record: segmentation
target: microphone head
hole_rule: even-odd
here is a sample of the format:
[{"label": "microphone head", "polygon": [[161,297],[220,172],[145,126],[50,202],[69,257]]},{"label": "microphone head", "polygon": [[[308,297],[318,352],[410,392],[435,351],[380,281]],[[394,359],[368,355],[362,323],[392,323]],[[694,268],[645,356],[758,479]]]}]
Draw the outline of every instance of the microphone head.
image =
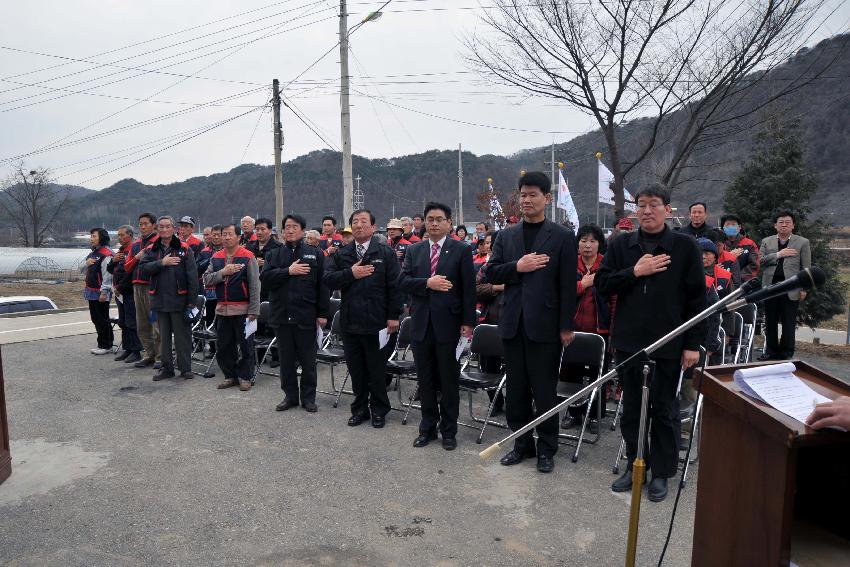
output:
[{"label": "microphone head", "polygon": [[804,289],[816,289],[822,287],[826,280],[826,274],[819,266],[813,266],[802,271],[801,274],[805,274],[805,276],[800,278],[801,282],[804,282]]},{"label": "microphone head", "polygon": [[762,285],[759,278],[753,278],[743,283],[742,283],[741,287],[744,295],[754,292],[761,289]]}]

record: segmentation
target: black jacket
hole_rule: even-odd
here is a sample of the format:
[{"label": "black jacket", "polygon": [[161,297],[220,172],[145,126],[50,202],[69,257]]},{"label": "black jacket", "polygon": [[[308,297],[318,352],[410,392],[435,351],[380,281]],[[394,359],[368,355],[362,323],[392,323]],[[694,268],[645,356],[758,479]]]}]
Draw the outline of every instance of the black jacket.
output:
[{"label": "black jacket", "polygon": [[194,255],[189,247],[178,239],[176,234],[171,238],[169,255],[181,257],[181,262],[174,266],[164,266],[162,262],[165,252],[160,238],[155,241],[145,249],[145,253],[140,262],[140,271],[142,275],[150,278],[151,309],[155,311],[172,312],[182,311],[196,304],[199,285]]},{"label": "black jacket", "polygon": [[[303,329],[316,329],[316,318],[328,318],[329,292],[323,282],[325,257],[323,252],[318,248],[299,241],[294,252],[288,246],[279,245],[263,250],[265,263],[260,273],[261,288],[268,293],[270,305],[269,326],[276,326],[294,323]],[[289,266],[297,259],[310,266],[310,272],[302,276],[293,276],[289,274]]]},{"label": "black jacket", "polygon": [[369,334],[376,333],[387,326],[387,320],[398,320],[402,311],[404,295],[397,283],[400,269],[396,254],[390,247],[373,236],[363,261],[376,267],[371,276],[356,280],[350,268],[358,261],[355,241],[341,248],[335,253],[327,257],[327,263],[325,267],[324,282],[330,290],[341,290],[340,320],[342,332],[357,334]]},{"label": "black jacket", "polygon": [[[644,254],[641,244],[641,230],[621,235],[610,242],[602,264],[596,275],[594,284],[601,293],[617,296],[612,341],[615,349],[629,353],[638,352],[706,308],[706,287],[700,250],[694,238],[666,227],[654,254],[670,254],[671,262],[665,271],[649,276],[639,278],[634,275],[633,267]],[[683,350],[697,350],[706,338],[706,325],[703,321],[656,351],[651,356],[664,359],[679,359]]]},{"label": "black jacket", "polygon": [[[252,253],[257,259],[261,258],[265,260],[267,254],[271,253],[271,251],[280,248],[282,243],[271,237],[261,251],[260,248],[260,244],[258,240],[249,241],[244,247]],[[261,279],[261,290],[260,295],[261,301],[267,301],[269,298],[269,288],[263,284]]]},{"label": "black jacket", "polygon": [[532,272],[518,273],[516,269],[517,261],[525,255],[522,222],[499,232],[485,275],[487,284],[505,284],[505,290],[500,300],[499,326],[500,334],[505,339],[514,338],[519,331],[519,324],[522,319],[525,335],[534,342],[560,342],[560,330],[573,330],[576,305],[577,246],[573,232],[547,219],[537,235],[531,251],[549,256],[549,263],[543,268]]},{"label": "black jacket", "polygon": [[[133,293],[132,274],[128,274],[125,270],[125,259],[118,262],[115,261],[115,256],[111,256],[106,270],[113,275],[113,286],[117,294],[124,296],[128,293],[131,298]],[[119,248],[119,252],[123,251],[126,256],[130,254],[131,245]]]},{"label": "black jacket", "polygon": [[700,238],[707,237],[709,231],[714,229],[710,225],[709,227],[708,223],[704,223],[698,228],[693,227],[692,223],[688,223],[688,224],[679,229],[679,232],[691,235],[695,238]]},{"label": "black jacket", "polygon": [[441,250],[436,270],[436,275],[444,275],[452,284],[452,288],[446,292],[434,291],[427,288],[427,281],[430,276],[430,259],[432,243],[430,239],[414,244],[407,249],[399,281],[401,289],[412,296],[411,313],[413,318],[412,339],[416,341],[424,341],[430,319],[437,342],[457,342],[460,334],[460,325],[475,326],[475,272],[471,255],[467,245],[447,237]]}]

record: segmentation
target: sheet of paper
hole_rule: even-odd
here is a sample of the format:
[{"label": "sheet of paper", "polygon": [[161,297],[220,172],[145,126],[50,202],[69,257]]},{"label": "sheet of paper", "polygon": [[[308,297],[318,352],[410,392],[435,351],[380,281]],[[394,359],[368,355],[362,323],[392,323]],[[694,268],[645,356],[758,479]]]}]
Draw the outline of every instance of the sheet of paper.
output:
[{"label": "sheet of paper", "polygon": [[746,370],[759,370],[759,372],[750,372],[744,371],[742,376],[736,371],[735,381],[746,394],[759,400],[801,422],[805,422],[806,418],[811,414],[816,404],[830,401],[830,399],[816,392],[792,372],[796,369],[792,363],[784,363]]},{"label": "sheet of paper", "polygon": [[247,319],[246,318],[245,329],[245,338],[247,339],[257,331],[258,325],[256,319],[252,321]]},{"label": "sheet of paper", "polygon": [[316,328],[317,332],[316,337],[318,349],[321,350],[323,346],[324,340],[324,334],[321,326],[317,324]]},{"label": "sheet of paper", "polygon": [[379,343],[379,349],[383,349],[387,345],[389,341],[390,335],[387,328],[383,328],[385,329],[380,330],[378,335]]},{"label": "sheet of paper", "polygon": [[456,349],[456,359],[459,360],[463,353],[469,345],[471,341],[468,337],[461,336],[458,342]]},{"label": "sheet of paper", "polygon": [[115,297],[117,302],[123,304],[123,298],[121,294],[117,294]]},{"label": "sheet of paper", "polygon": [[190,318],[195,318],[199,313],[199,309],[196,307],[192,307],[189,311]]}]

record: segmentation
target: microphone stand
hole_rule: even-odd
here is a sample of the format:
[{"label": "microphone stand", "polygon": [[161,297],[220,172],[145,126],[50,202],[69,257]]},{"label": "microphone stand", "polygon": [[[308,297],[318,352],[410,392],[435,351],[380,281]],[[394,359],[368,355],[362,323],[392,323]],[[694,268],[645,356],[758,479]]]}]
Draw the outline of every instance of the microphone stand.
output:
[{"label": "microphone stand", "polygon": [[[504,438],[480,452],[479,457],[485,461],[511,441],[529,431],[547,419],[559,413],[575,402],[614,378],[617,374],[618,370],[638,360],[646,361],[649,355],[712,315],[726,310],[728,305],[743,296],[760,288],[760,281],[754,278],[732,292],[727,296],[696,315],[656,341],[628,358],[597,380],[587,385],[571,396]],[[638,480],[637,474],[638,466],[643,467],[643,437],[648,406],[648,383],[649,365],[643,367],[644,377],[640,424],[641,434],[638,445],[638,456],[633,467],[633,477],[632,490],[632,502],[629,535],[627,546],[628,553],[626,567],[634,567],[637,538],[637,527],[639,519],[639,506],[633,505],[640,502],[640,488],[643,480],[642,473]]]}]

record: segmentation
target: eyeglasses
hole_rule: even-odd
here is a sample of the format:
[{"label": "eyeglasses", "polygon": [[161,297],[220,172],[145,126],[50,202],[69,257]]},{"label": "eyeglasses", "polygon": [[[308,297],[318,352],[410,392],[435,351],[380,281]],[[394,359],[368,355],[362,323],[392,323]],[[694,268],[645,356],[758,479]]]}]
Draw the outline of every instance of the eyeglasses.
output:
[{"label": "eyeglasses", "polygon": [[650,202],[638,202],[636,205],[637,209],[644,209],[648,207],[653,209],[657,208],[661,208],[665,206],[664,202],[658,201],[654,201]]},{"label": "eyeglasses", "polygon": [[432,224],[438,224],[444,222],[449,219],[442,217],[428,217],[426,220],[427,223]]}]

